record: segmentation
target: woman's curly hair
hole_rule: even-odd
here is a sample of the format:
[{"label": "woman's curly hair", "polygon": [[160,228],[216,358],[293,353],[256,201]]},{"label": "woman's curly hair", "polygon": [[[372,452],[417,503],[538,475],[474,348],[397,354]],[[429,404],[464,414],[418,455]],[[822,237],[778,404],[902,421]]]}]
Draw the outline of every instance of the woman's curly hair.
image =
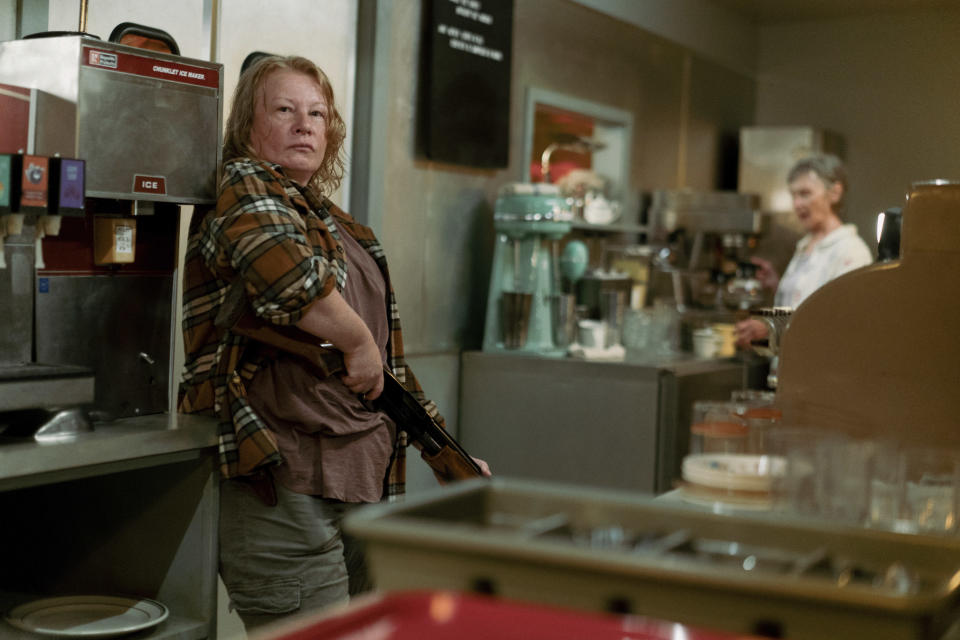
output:
[{"label": "woman's curly hair", "polygon": [[256,108],[256,101],[265,99],[261,90],[267,78],[276,71],[287,70],[306,74],[316,81],[327,103],[328,113],[326,124],[326,148],[321,165],[311,179],[309,185],[325,195],[329,195],[337,189],[343,177],[345,162],[343,146],[347,128],[335,104],[332,86],[326,74],[310,60],[297,56],[286,57],[265,55],[242,73],[234,94],[231,109],[227,119],[223,148],[224,161],[242,157],[262,158],[257,155],[250,142]]}]

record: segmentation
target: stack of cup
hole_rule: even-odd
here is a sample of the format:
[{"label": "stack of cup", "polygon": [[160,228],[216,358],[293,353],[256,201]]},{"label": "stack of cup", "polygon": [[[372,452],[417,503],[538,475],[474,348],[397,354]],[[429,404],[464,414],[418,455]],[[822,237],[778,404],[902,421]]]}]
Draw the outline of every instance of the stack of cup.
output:
[{"label": "stack of cup", "polygon": [[695,454],[720,453],[747,453],[749,429],[743,417],[744,405],[739,403],[720,401],[696,401],[693,406],[693,416],[690,429],[690,453]]}]

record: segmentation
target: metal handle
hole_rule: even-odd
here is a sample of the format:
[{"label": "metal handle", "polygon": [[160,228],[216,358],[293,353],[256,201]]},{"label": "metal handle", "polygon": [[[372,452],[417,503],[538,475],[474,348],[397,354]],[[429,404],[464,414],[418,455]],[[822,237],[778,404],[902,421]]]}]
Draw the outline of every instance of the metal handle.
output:
[{"label": "metal handle", "polygon": [[87,0],[80,0],[79,19],[78,31],[83,34],[86,30],[87,14],[87,7],[88,3]]}]

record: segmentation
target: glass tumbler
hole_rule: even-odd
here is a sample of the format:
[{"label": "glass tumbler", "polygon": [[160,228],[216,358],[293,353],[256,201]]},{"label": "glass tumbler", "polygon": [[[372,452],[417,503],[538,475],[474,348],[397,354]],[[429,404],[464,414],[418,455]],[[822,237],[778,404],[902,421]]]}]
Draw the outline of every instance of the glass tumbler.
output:
[{"label": "glass tumbler", "polygon": [[895,525],[895,529],[906,532],[952,534],[958,533],[958,502],[960,498],[960,453],[950,449],[908,448],[902,452],[902,470],[903,478],[900,496],[900,516]]},{"label": "glass tumbler", "polygon": [[784,474],[775,478],[772,485],[773,503],[776,510],[802,516],[815,516],[819,514],[816,481],[818,470],[817,452],[820,442],[830,439],[832,434],[824,430],[783,425],[771,428],[765,435],[767,454],[784,460]]}]

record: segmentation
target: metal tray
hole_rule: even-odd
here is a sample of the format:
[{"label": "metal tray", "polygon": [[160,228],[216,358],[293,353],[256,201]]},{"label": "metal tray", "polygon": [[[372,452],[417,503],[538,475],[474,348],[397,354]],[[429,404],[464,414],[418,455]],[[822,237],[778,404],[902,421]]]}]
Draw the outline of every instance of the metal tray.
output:
[{"label": "metal tray", "polygon": [[831,638],[941,638],[957,617],[957,588],[960,584],[960,541],[952,538],[899,534],[760,515],[716,515],[626,492],[496,478],[464,482],[396,504],[373,505],[357,511],[344,523],[348,532],[366,541],[373,575],[379,589],[449,589],[492,593],[503,597],[583,609],[648,615],[706,628],[803,640]]}]

